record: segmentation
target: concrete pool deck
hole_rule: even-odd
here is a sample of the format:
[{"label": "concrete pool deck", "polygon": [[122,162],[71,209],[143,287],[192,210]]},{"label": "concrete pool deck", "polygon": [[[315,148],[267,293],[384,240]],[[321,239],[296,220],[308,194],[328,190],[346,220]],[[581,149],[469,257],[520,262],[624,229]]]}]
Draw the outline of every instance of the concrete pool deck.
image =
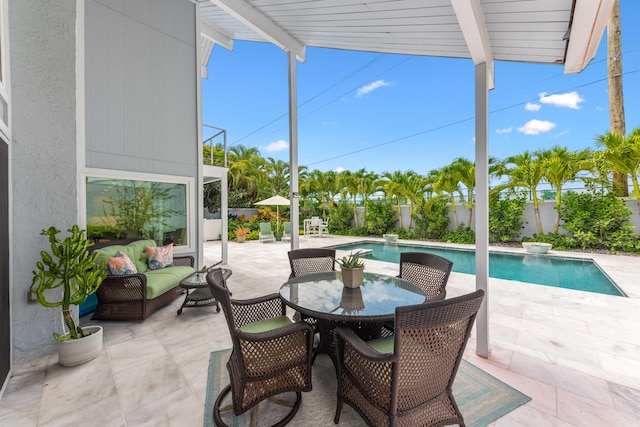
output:
[{"label": "concrete pool deck", "polygon": [[[615,426],[640,425],[640,287],[637,281],[640,271],[640,258],[632,257],[551,251],[558,255],[593,259],[631,298],[625,298],[489,278],[490,358],[485,360],[475,355],[475,332],[466,348],[466,359],[531,397],[531,401],[490,425],[497,426]],[[178,299],[142,322],[92,322],[83,317],[83,324],[100,323],[105,329],[105,345],[101,355],[89,363],[73,368],[59,366],[55,355],[15,364],[12,378],[0,403],[0,425],[33,426],[75,425],[128,426],[153,425],[202,426],[209,352],[231,347],[223,316],[212,307],[185,310],[181,316],[175,315],[183,299]],[[234,272],[228,284],[235,297],[241,299],[276,292],[289,275],[287,253],[291,244],[282,242],[264,243],[250,241],[242,244],[229,242],[229,266]],[[475,288],[474,276],[452,272],[447,288],[449,297],[469,292]],[[300,247],[320,247],[357,241],[363,238],[332,236],[300,237]],[[365,270],[395,275],[398,270],[397,264],[367,260]],[[205,264],[210,265],[220,259],[220,242],[206,242],[205,247]],[[317,425],[332,425],[333,414],[327,414],[326,420],[319,420]],[[513,248],[491,247],[496,251],[519,252]]]}]

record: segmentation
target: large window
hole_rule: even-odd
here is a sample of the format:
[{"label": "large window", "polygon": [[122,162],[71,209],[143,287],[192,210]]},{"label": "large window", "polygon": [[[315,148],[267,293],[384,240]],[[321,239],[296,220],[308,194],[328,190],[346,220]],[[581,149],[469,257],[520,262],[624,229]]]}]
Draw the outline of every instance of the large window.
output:
[{"label": "large window", "polygon": [[173,242],[175,246],[190,246],[191,235],[188,225],[189,199],[189,182],[172,182],[89,175],[85,177],[86,213],[86,224],[88,237],[96,242],[116,239],[135,238],[154,239],[159,246]]}]

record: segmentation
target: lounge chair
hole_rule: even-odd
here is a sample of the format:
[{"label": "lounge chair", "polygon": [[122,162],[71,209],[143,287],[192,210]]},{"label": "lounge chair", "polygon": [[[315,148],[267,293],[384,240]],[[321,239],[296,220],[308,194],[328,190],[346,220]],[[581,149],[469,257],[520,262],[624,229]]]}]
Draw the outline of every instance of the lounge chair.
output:
[{"label": "lounge chair", "polygon": [[271,224],[269,223],[260,223],[259,237],[259,241],[263,243],[266,241],[275,241],[275,236],[271,229]]},{"label": "lounge chair", "polygon": [[283,230],[282,239],[283,241],[290,240],[291,240],[292,232],[291,222],[284,222],[283,225]]}]

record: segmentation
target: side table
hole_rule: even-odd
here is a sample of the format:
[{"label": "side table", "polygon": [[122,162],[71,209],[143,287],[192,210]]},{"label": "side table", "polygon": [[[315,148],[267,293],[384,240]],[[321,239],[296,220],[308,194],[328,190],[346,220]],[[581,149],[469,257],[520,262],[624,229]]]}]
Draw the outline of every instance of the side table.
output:
[{"label": "side table", "polygon": [[[216,312],[220,313],[220,307],[218,302],[212,295],[208,284],[206,280],[206,273],[195,272],[184,279],[179,284],[180,287],[186,290],[185,300],[180,308],[177,312],[177,316],[181,314],[184,308],[193,307],[197,307],[216,306]],[[225,281],[231,276],[232,272],[230,269],[222,269]]]}]

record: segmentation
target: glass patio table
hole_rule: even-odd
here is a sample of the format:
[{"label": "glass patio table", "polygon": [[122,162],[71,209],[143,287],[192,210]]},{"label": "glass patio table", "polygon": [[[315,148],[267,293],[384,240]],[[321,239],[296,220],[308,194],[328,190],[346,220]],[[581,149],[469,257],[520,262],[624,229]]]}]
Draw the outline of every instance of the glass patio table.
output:
[{"label": "glass patio table", "polygon": [[328,354],[335,364],[335,350],[333,340],[333,329],[338,326],[347,326],[365,340],[375,339],[381,335],[384,323],[393,320],[396,307],[423,303],[426,297],[421,290],[406,280],[393,276],[365,272],[361,286],[353,289],[344,286],[341,271],[317,273],[292,278],[282,285],[279,293],[285,304],[303,314],[316,319],[321,341],[314,352],[314,359],[317,354],[323,352]]}]

